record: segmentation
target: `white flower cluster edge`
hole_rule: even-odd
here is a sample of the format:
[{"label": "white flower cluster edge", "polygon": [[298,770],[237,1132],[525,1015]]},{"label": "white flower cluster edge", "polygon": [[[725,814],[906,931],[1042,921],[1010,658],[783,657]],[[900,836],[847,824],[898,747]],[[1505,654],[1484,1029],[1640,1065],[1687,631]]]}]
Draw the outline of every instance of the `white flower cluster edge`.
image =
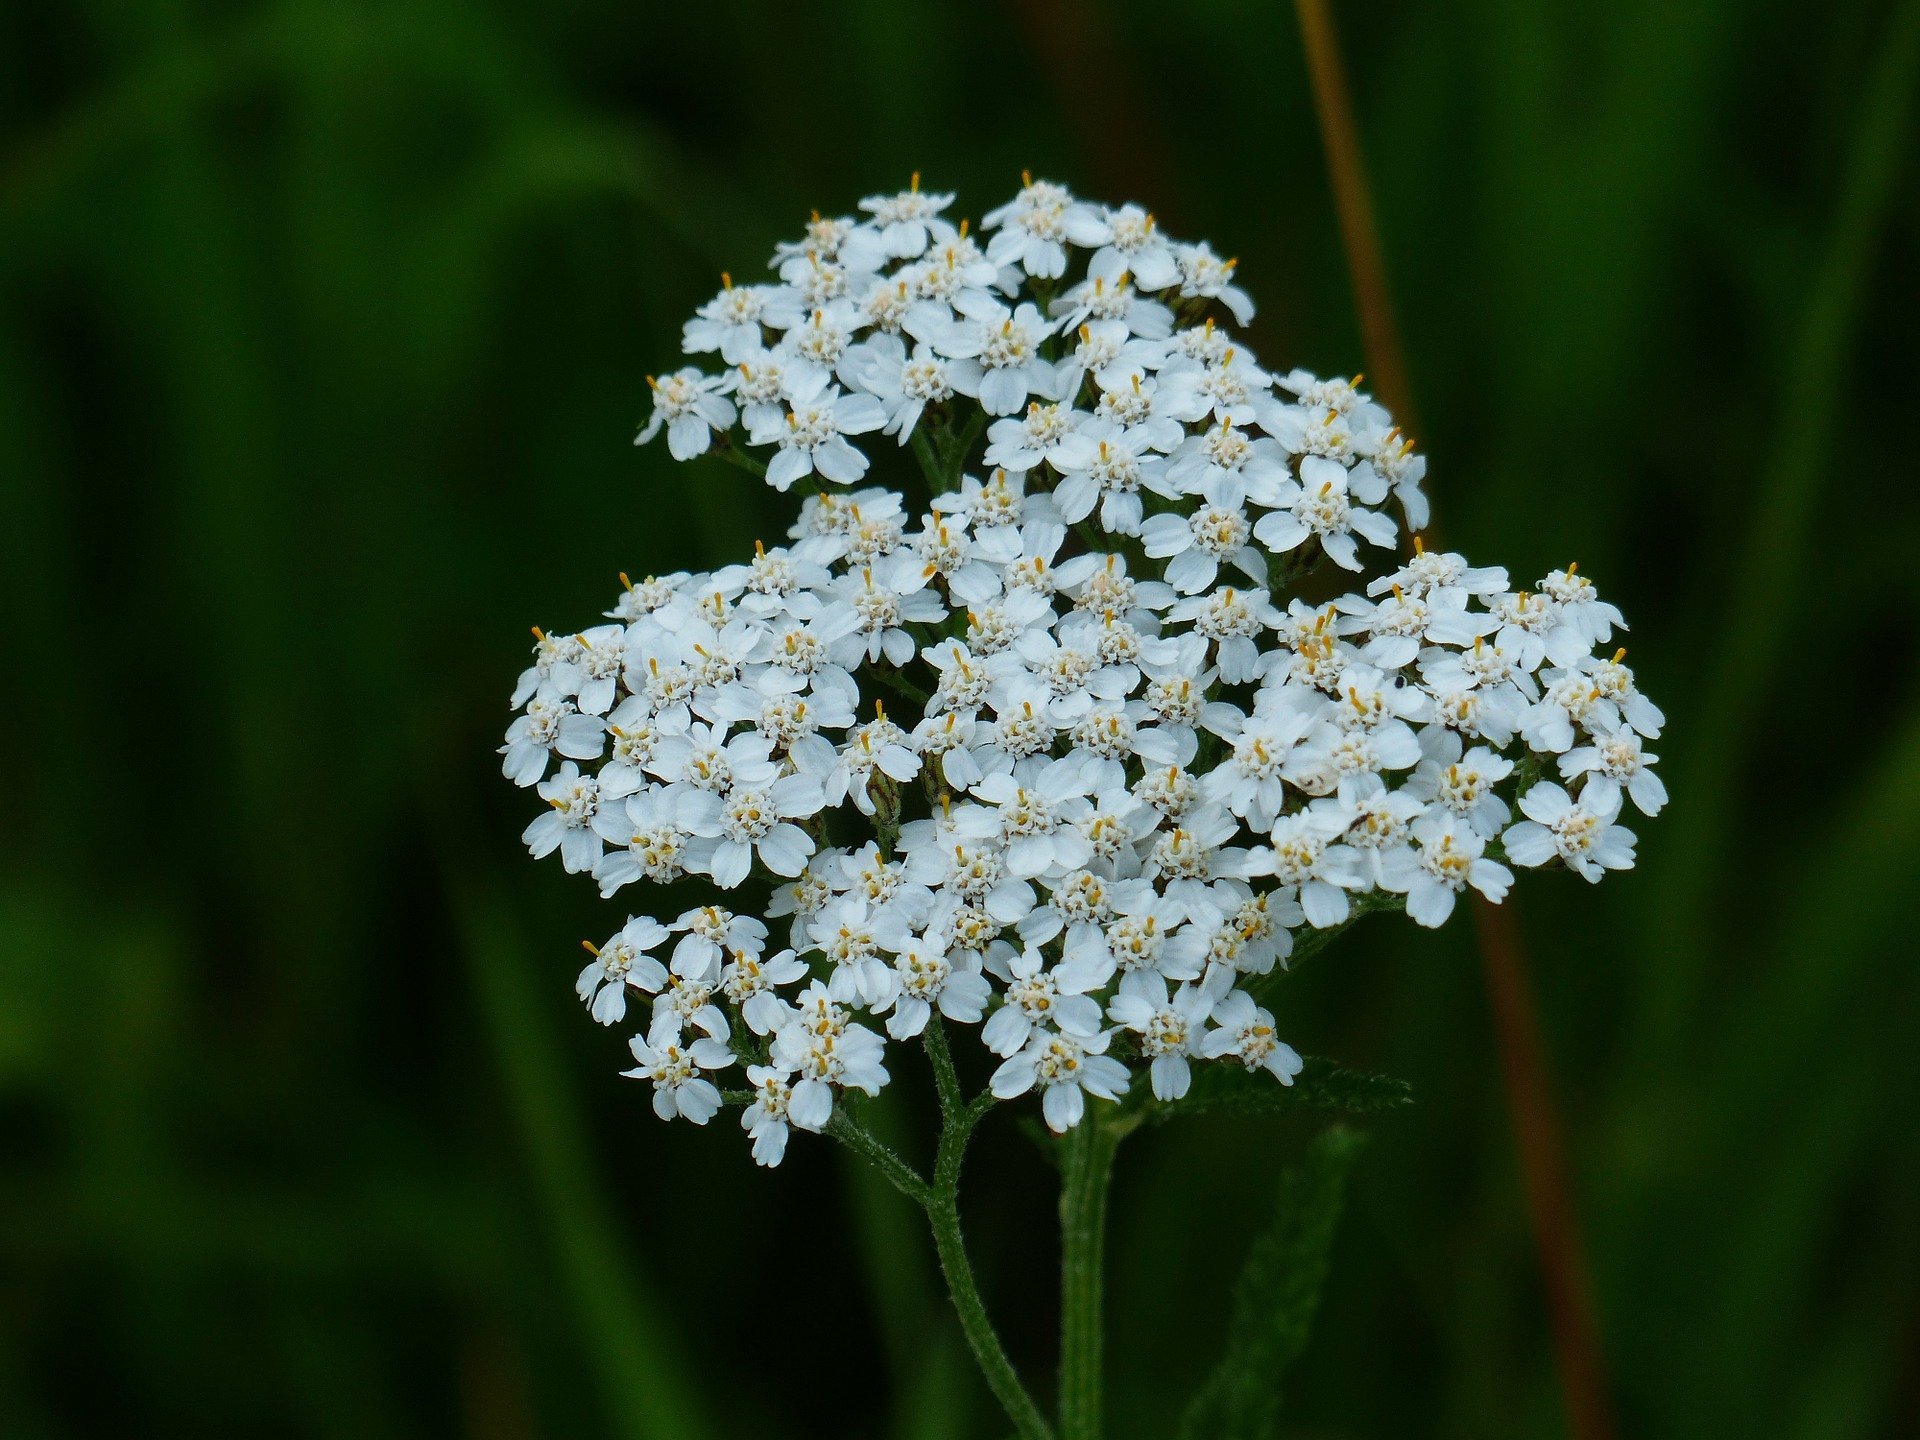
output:
[{"label": "white flower cluster edge", "polygon": [[[808,481],[790,541],[715,572],[626,580],[605,625],[538,637],[503,750],[505,776],[547,802],[524,840],[615,895],[631,883],[702,879],[723,893],[667,922],[634,917],[592,954],[577,990],[603,1025],[645,996],[650,1016],[630,1047],[660,1115],[705,1123],[723,1103],[715,1079],[744,1066],[743,1123],[761,1164],[779,1163],[791,1128],[824,1129],[841,1092],[885,1086],[887,1043],[919,1037],[934,1014],[979,1029],[999,1098],[1041,1091],[1046,1124],[1062,1133],[1145,1071],[1154,1097],[1180,1098],[1196,1061],[1245,1065],[1290,1084],[1302,1065],[1247,986],[1287,960],[1300,927],[1329,928],[1387,902],[1436,927],[1468,886],[1498,902],[1519,866],[1561,865],[1593,881],[1634,861],[1624,804],[1651,816],[1666,798],[1644,746],[1663,721],[1609,643],[1623,620],[1573,565],[1516,592],[1504,572],[1420,547],[1355,593],[1314,605],[1288,592],[1321,558],[1359,572],[1364,546],[1390,558],[1401,528],[1425,525],[1424,460],[1357,381],[1266,371],[1224,322],[1251,318],[1231,260],[1168,237],[1141,207],[1106,208],[1031,179],[972,236],[916,178],[909,191],[861,201],[861,218],[819,219],[773,256],[774,282],[727,285],[684,326],[684,349],[711,362],[654,380],[650,424],[682,461],[719,446],[781,490]],[[909,444],[941,492],[917,516],[901,489],[862,486],[871,464]]]}]

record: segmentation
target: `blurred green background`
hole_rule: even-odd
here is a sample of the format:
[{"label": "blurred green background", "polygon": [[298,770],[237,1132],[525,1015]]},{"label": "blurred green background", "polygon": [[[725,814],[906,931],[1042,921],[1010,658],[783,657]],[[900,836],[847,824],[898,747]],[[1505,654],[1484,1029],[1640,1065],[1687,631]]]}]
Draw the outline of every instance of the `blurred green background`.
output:
[{"label": "blurred green background", "polygon": [[[1350,373],[1364,364],[1291,9],[1276,0],[657,5],[594,0],[10,0],[0,11],[0,578],[10,622],[0,894],[0,1433],[7,1436],[958,1437],[1001,1433],[940,1304],[916,1217],[818,1143],[759,1173],[736,1131],[662,1127],[570,992],[578,939],[614,928],[588,883],[518,851],[529,800],[500,781],[494,753],[531,624],[578,628],[610,600],[615,574],[709,564],[783,528],[783,502],[738,474],[627,445],[690,308],[800,225],[919,170],[977,217],[1031,168],[1240,256],[1262,358]],[[1519,892],[1625,1436],[1897,1437],[1920,1433],[1920,978],[1911,937],[1920,771],[1912,586],[1920,5],[1684,0],[1381,0],[1336,5],[1447,539],[1524,577],[1576,558],[1633,620],[1633,664],[1668,711],[1669,812],[1642,830],[1642,869],[1596,890],[1546,877]],[[1420,1103],[1371,1128],[1320,1329],[1287,1388],[1287,1434],[1310,1437],[1559,1435],[1564,1429],[1481,972],[1464,923],[1432,936],[1380,920],[1288,982],[1283,1026],[1300,1050],[1410,1077]],[[1161,1434],[1217,1343],[1233,1268],[1302,1132],[1283,1124],[1218,1121],[1149,1136],[1123,1154],[1114,1225],[1115,1410],[1132,1436]],[[1046,1171],[1004,1121],[982,1137],[966,1198],[978,1264],[1017,1357],[1043,1390],[1052,1358],[1052,1204]]]}]

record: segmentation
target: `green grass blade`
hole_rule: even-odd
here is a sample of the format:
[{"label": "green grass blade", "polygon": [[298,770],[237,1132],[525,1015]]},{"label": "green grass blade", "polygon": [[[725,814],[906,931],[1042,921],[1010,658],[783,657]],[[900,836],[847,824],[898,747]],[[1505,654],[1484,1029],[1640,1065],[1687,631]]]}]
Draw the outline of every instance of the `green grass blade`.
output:
[{"label": "green grass blade", "polygon": [[684,1351],[665,1318],[631,1282],[616,1256],[621,1228],[594,1178],[578,1100],[570,1091],[554,1041],[541,1022],[542,1006],[527,984],[512,923],[491,890],[472,875],[449,870],[446,884],[476,993],[539,1194],[549,1218],[561,1268],[616,1432],[630,1440],[717,1440],[722,1433],[699,1399]]},{"label": "green grass blade", "polygon": [[[1714,853],[1735,822],[1745,789],[1739,783],[1757,731],[1747,720],[1784,655],[1810,560],[1813,506],[1839,470],[1831,461],[1834,426],[1842,410],[1849,352],[1865,309],[1868,274],[1890,209],[1902,193],[1899,180],[1920,82],[1920,3],[1908,0],[1892,18],[1848,148],[1837,212],[1776,397],[1783,423],[1752,505],[1753,519],[1746,538],[1728,549],[1740,576],[1765,577],[1763,584],[1734,583],[1724,587],[1727,612],[1707,653],[1718,656],[1700,703],[1690,708],[1681,778],[1661,845],[1670,857],[1700,857]],[[1660,959],[1648,972],[1648,999],[1641,1009],[1640,1059],[1647,1060],[1682,1043],[1711,959],[1720,952],[1708,931],[1709,886],[1724,871],[1698,862],[1669,864],[1650,916],[1648,953]]]}]

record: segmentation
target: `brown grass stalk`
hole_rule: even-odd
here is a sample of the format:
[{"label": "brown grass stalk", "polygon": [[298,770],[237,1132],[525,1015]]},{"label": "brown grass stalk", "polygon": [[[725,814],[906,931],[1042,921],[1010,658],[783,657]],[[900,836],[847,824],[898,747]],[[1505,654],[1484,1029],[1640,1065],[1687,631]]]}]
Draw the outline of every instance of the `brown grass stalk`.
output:
[{"label": "brown grass stalk", "polygon": [[[1611,1440],[1615,1432],[1583,1241],[1573,1201],[1564,1129],[1553,1098],[1537,1008],[1528,976],[1523,937],[1510,907],[1492,906],[1475,895],[1476,933],[1483,966],[1570,1432],[1574,1440]],[[1373,389],[1410,431],[1417,430],[1403,354],[1392,309],[1373,208],[1336,33],[1325,0],[1294,0]]]}]

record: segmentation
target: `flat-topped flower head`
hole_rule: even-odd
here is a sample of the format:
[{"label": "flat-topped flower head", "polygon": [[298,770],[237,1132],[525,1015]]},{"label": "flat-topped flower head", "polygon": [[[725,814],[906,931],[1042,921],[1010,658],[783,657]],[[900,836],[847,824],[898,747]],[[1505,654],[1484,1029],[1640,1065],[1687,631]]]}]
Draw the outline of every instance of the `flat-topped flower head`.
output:
[{"label": "flat-topped flower head", "polygon": [[[636,1028],[631,1054],[661,1116],[703,1122],[731,1103],[758,1164],[780,1164],[794,1135],[836,1130],[846,1095],[889,1085],[902,1047],[946,1051],[996,1099],[1033,1103],[1056,1133],[1103,1109],[1178,1105],[1208,1066],[1291,1084],[1303,1062],[1281,1036],[1272,994],[1301,937],[1388,908],[1435,927],[1468,899],[1498,903],[1519,868],[1564,868],[1593,881],[1634,863],[1624,807],[1652,816],[1668,801],[1650,750],[1665,722],[1617,646],[1626,622],[1575,563],[1515,591],[1505,570],[1425,547],[1424,458],[1359,377],[1262,366],[1238,329],[1253,313],[1234,258],[1172,234],[1142,205],[1101,206],[1032,176],[974,232],[919,176],[775,247],[769,283],[724,285],[683,328],[688,363],[653,379],[645,441],[703,467],[691,484],[725,484],[724,460],[795,496],[783,546],[749,540],[717,571],[622,578],[602,618],[572,632],[538,630],[513,690],[501,769],[536,804],[524,841],[622,901],[624,922],[570,974],[594,1021]],[[676,886],[672,922],[628,914],[659,884]],[[1330,597],[1315,573],[1354,573],[1353,593]]]}]

